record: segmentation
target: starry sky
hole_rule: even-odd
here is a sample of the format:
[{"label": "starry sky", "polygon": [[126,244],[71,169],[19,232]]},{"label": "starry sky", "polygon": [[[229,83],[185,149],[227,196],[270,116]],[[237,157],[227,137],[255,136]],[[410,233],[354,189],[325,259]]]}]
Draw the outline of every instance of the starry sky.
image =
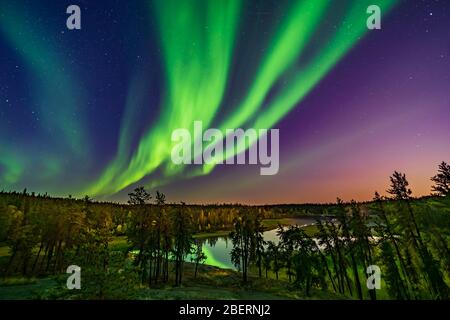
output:
[{"label": "starry sky", "polygon": [[[406,172],[415,196],[430,194],[432,176],[441,161],[450,161],[450,2],[445,0],[320,0],[278,1],[204,0],[104,1],[0,0],[0,190],[27,190],[61,196],[90,196],[100,200],[125,201],[129,191],[139,185],[166,193],[169,202],[205,203],[238,202],[251,204],[329,202],[338,197],[348,200],[369,200],[377,189],[383,195],[393,170]],[[278,128],[280,133],[280,167],[277,175],[260,176],[260,165],[174,165],[170,157],[172,145],[171,134],[177,128],[191,128],[197,119],[210,128]],[[382,30],[368,30],[366,8],[372,4],[380,6],[382,14]],[[68,30],[66,8],[73,3],[81,7],[81,30]]]}]

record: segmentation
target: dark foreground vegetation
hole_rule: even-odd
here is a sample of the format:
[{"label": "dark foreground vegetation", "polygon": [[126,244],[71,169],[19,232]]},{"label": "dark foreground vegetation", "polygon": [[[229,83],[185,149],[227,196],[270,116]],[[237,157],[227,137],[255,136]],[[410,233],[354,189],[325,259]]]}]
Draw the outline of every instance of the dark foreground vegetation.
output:
[{"label": "dark foreground vegetation", "polygon": [[[382,197],[376,192],[372,202],[362,203],[338,201],[332,205],[244,206],[240,205],[196,206],[181,204],[167,204],[164,194],[156,192],[155,199],[142,187],[129,194],[128,204],[98,203],[90,199],[54,198],[22,192],[0,192],[0,298],[75,299],[183,299],[209,298],[224,299],[297,299],[304,298],[327,299],[450,299],[450,166],[443,162],[434,178],[433,196],[416,199],[412,198],[406,176],[396,171],[390,178],[389,197]],[[204,265],[206,258],[200,233],[210,233],[218,230],[229,230],[233,248],[230,256],[238,271],[221,269]],[[320,215],[312,233],[299,226],[277,227],[279,242],[264,241],[265,219],[292,217],[297,215]],[[80,266],[82,271],[82,290],[68,290],[66,268],[71,265]],[[376,265],[381,269],[381,289],[368,289],[368,267]]]}]

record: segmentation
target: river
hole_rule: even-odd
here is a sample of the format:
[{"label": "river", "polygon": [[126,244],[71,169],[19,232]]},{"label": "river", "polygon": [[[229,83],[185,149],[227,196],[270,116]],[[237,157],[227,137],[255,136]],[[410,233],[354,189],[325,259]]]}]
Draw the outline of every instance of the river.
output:
[{"label": "river", "polygon": [[[209,237],[204,239],[203,247],[203,251],[207,257],[205,264],[228,269],[236,269],[231,260],[230,253],[233,247],[231,240],[228,236],[223,236],[219,237]],[[290,225],[307,226],[315,223],[315,218],[311,217],[304,217],[300,218],[294,218],[290,219]],[[277,235],[276,229],[272,229],[263,233],[264,241],[272,241],[278,243],[279,240]]]}]

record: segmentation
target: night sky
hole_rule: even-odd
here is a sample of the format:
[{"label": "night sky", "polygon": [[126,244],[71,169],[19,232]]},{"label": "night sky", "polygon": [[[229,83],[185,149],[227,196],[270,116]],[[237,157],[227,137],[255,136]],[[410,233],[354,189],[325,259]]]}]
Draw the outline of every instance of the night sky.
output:
[{"label": "night sky", "polygon": [[[27,190],[55,195],[91,196],[97,199],[123,201],[130,190],[140,185],[166,193],[169,202],[182,201],[193,203],[239,202],[253,204],[279,203],[330,202],[340,197],[346,200],[370,200],[375,190],[384,194],[394,169],[406,173],[415,196],[430,194],[432,176],[441,161],[450,161],[450,1],[426,0],[253,1],[221,0],[108,1],[0,0],[0,190]],[[274,176],[260,176],[260,165],[175,166],[170,159],[172,130],[179,128],[192,128],[194,120],[201,120],[205,126],[215,128],[276,128],[280,130],[280,171]],[[382,8],[382,30],[368,30],[366,7],[373,3]],[[68,30],[66,8],[73,3],[81,7],[81,30]]]}]

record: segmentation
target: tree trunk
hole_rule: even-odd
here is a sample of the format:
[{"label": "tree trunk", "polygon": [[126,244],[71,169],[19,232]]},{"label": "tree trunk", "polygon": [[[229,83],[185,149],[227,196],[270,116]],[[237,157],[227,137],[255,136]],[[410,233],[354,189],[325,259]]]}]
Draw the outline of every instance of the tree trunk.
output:
[{"label": "tree trunk", "polygon": [[353,271],[355,279],[355,283],[358,295],[358,299],[363,300],[363,296],[362,292],[361,283],[359,277],[356,260],[355,259],[352,253],[350,256],[352,264]]},{"label": "tree trunk", "polygon": [[33,264],[32,271],[34,273],[36,272],[36,268],[40,255],[41,252],[43,248],[43,242],[41,242],[37,255]]}]

